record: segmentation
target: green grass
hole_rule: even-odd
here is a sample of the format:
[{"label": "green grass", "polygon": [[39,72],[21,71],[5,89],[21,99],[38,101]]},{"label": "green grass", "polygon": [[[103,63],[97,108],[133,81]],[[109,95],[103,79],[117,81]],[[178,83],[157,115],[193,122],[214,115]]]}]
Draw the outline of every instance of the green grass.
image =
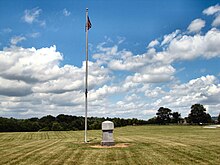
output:
[{"label": "green grass", "polygon": [[73,165],[82,164],[100,164],[129,164],[133,165],[144,164],[163,164],[167,165],[178,164],[213,164],[220,165],[220,129],[205,129],[199,126],[129,126],[131,127],[116,128],[114,132],[114,136],[116,143],[129,143],[128,148],[91,148],[91,146],[99,144],[101,140],[101,130],[92,131],[88,131],[88,138],[91,142],[84,145],[84,131],[42,132],[0,133],[0,164],[12,164],[16,165],[21,164],[43,164],[47,165],[58,164],[69,164]]}]

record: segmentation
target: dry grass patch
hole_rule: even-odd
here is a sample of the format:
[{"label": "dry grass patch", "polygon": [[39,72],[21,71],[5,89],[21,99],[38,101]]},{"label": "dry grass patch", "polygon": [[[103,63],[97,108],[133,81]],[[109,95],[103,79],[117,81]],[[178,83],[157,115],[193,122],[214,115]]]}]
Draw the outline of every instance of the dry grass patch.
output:
[{"label": "dry grass patch", "polygon": [[89,146],[92,148],[106,148],[104,149],[109,148],[126,148],[130,146],[132,144],[128,143],[118,143],[113,146],[105,146],[99,145],[95,145]]}]

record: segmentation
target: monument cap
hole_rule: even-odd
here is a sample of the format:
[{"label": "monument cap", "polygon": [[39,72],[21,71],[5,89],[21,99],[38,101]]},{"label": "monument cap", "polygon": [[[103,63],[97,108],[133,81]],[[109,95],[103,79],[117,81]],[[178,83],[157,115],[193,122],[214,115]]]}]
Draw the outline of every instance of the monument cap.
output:
[{"label": "monument cap", "polygon": [[110,121],[105,121],[103,122],[102,123],[102,130],[113,130],[114,128],[114,123]]}]

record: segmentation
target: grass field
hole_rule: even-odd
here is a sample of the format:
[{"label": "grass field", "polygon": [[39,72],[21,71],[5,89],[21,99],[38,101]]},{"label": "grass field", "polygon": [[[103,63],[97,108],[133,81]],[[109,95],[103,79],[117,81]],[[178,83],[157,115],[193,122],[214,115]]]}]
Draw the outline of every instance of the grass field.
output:
[{"label": "grass field", "polygon": [[220,128],[216,129],[205,129],[199,126],[129,126],[131,127],[115,128],[114,137],[117,144],[128,143],[128,148],[93,148],[90,146],[98,145],[101,140],[101,131],[99,130],[88,132],[88,138],[90,142],[86,144],[83,143],[84,135],[84,131],[42,132],[0,133],[0,164],[16,164],[43,164],[47,165],[56,164],[69,164],[73,165],[78,164],[129,164],[133,165],[142,164],[164,164],[168,165],[177,164],[213,164],[220,165]]}]

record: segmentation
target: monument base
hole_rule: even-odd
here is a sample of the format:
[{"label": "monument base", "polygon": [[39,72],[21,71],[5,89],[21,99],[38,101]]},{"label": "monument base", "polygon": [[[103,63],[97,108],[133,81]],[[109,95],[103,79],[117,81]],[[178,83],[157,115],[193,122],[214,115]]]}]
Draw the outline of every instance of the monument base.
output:
[{"label": "monument base", "polygon": [[103,142],[102,140],[101,145],[104,146],[114,146],[115,144],[114,140],[113,142]]}]

